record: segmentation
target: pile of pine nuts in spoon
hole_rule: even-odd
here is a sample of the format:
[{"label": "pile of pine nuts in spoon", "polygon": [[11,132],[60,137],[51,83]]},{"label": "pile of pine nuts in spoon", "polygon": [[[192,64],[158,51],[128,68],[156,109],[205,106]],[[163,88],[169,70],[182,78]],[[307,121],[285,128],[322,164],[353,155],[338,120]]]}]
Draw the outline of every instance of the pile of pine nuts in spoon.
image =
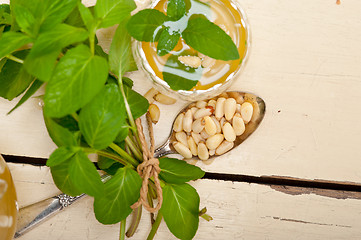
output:
[{"label": "pile of pine nuts in spoon", "polygon": [[[237,146],[247,138],[257,127],[263,118],[265,110],[265,104],[262,99],[250,93],[236,92],[225,92],[216,97],[209,100],[204,100],[192,103],[185,108],[179,113],[174,122],[172,131],[168,141],[155,151],[162,152],[162,148],[169,148],[176,151],[167,151],[167,153],[176,152],[183,156],[186,159],[198,158],[205,161],[214,156],[223,154]],[[157,108],[156,112],[153,107],[149,107],[149,112],[151,116],[159,116]]]}]

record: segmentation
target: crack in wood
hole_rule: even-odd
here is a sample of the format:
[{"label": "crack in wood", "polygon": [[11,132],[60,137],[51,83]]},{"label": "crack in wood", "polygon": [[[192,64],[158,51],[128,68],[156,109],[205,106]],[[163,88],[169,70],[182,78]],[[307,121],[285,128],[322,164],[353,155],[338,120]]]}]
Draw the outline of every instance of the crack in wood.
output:
[{"label": "crack in wood", "polygon": [[352,226],[345,225],[333,224],[325,223],[311,222],[302,220],[294,219],[284,218],[272,216],[266,216],[266,218],[271,218],[277,220],[291,222],[297,223],[308,224],[324,226],[332,226],[346,228],[352,228]]}]

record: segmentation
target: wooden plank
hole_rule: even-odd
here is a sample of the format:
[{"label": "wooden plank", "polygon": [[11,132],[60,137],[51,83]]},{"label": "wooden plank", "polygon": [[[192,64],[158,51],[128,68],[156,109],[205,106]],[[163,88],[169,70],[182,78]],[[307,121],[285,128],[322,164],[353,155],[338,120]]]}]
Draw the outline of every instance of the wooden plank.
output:
[{"label": "wooden plank", "polygon": [[[361,201],[356,199],[339,199],[311,194],[290,195],[275,190],[265,185],[209,180],[200,180],[191,184],[199,191],[201,202],[201,207],[207,207],[209,214],[215,219],[209,223],[201,219],[198,232],[194,239],[275,239],[280,240],[285,239],[359,239],[361,235],[361,214],[359,210],[361,206]],[[119,224],[106,226],[98,223],[94,217],[92,206],[93,201],[90,197],[86,197],[20,238],[21,240],[74,239],[83,240],[100,239],[117,239],[119,231]],[[20,206],[29,203],[29,196],[34,197],[35,201],[35,191],[41,200],[47,192],[49,197],[57,190],[50,190],[52,184],[50,175],[47,167],[38,167],[16,164],[10,164],[18,194]],[[149,218],[148,214],[144,211],[140,227],[133,239],[145,239],[150,229]],[[163,221],[155,239],[175,239],[167,229]],[[33,172],[33,180],[29,180],[28,175]]]},{"label": "wooden plank", "polygon": [[[359,17],[360,1],[356,0],[346,1],[337,6],[334,1],[306,0],[297,2],[284,0],[276,1],[262,0],[258,1],[244,0],[242,4],[247,12],[252,29],[252,50],[250,59],[244,73],[230,89],[248,91],[260,95],[267,103],[267,113],[259,129],[238,148],[219,158],[210,165],[198,164],[204,169],[211,172],[242,174],[259,176],[266,175],[288,176],[298,178],[356,182],[361,184],[361,176],[358,171],[361,154],[361,125],[359,120],[361,116],[359,100],[361,96],[361,22]],[[1,99],[0,104],[0,150],[3,154],[22,155],[41,157],[48,157],[54,147],[46,133],[41,117],[41,110],[37,106],[37,101],[33,100],[9,116],[4,115],[14,104]],[[184,105],[182,100],[173,106],[160,106],[162,114],[159,124],[155,128],[157,145],[165,140],[171,127],[171,120]],[[145,93],[151,86],[142,73],[129,74],[135,81],[135,88],[141,93]],[[109,45],[110,35],[101,31],[99,35],[104,45]]]}]

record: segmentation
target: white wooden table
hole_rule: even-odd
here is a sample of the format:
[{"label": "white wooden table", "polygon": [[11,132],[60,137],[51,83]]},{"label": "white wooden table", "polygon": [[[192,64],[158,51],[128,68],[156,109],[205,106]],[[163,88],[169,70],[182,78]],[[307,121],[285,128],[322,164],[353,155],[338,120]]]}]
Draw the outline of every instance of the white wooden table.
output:
[{"label": "white wooden table", "polygon": [[[233,151],[218,158],[211,165],[197,164],[207,172],[222,173],[229,177],[240,175],[286,179],[309,181],[313,183],[324,182],[341,183],[352,187],[361,185],[361,80],[361,0],[344,0],[341,5],[336,5],[334,0],[300,0],[296,1],[282,0],[239,0],[247,12],[252,31],[252,52],[245,71],[231,89],[251,92],[263,97],[267,106],[267,112],[261,125],[253,135]],[[201,207],[206,206],[210,215],[215,219],[211,222],[201,221],[196,239],[361,239],[361,193],[355,192],[259,184],[237,181],[233,182],[213,179],[203,179],[193,183],[201,196]],[[10,115],[5,115],[16,103],[0,99],[0,154],[46,158],[55,148],[45,130],[41,110],[36,99],[31,99],[23,106]],[[104,226],[96,221],[92,209],[92,199],[87,197],[25,235],[21,240],[44,239],[117,239],[119,225]],[[11,163],[10,167],[16,184],[20,208],[58,193],[48,168]],[[170,121],[186,102],[178,101],[174,106],[160,106],[163,113],[155,131],[158,145],[165,140],[170,130]],[[131,76],[135,81],[135,87],[140,93],[144,93],[152,86],[140,80],[145,76],[141,73],[135,73]],[[148,217],[144,217],[134,239],[144,239],[150,228]],[[155,239],[174,239],[163,222]],[[105,49],[109,43],[110,33],[100,32],[99,36]]]}]

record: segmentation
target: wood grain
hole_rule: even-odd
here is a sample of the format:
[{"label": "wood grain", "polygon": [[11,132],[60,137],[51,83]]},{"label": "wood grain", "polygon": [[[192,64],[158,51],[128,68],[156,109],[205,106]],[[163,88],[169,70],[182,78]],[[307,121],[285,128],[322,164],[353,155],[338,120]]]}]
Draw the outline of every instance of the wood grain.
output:
[{"label": "wood grain", "polygon": [[[201,207],[207,207],[209,214],[215,219],[209,223],[201,218],[198,232],[194,239],[274,239],[280,240],[285,239],[311,239],[315,240],[332,239],[358,239],[361,235],[361,201],[353,199],[338,199],[311,194],[307,195],[291,195],[282,193],[263,185],[210,180],[200,180],[191,184],[198,190],[201,200]],[[92,208],[93,200],[87,197],[75,203],[65,210],[20,238],[22,240],[43,240],[52,239],[56,240],[69,239],[85,240],[100,239],[118,239],[119,225],[102,225],[95,220]],[[20,205],[25,205],[35,200],[35,194],[30,194],[34,199],[28,200],[29,193],[34,192],[46,194],[50,197],[57,190],[53,184],[47,167],[38,167],[16,164],[9,164],[11,169],[17,190]],[[139,229],[133,239],[145,239],[150,229],[148,212],[144,211]],[[163,221],[155,239],[174,239]],[[31,172],[35,176],[32,181],[26,180]],[[37,198],[42,199],[46,195],[42,195]]]}]

